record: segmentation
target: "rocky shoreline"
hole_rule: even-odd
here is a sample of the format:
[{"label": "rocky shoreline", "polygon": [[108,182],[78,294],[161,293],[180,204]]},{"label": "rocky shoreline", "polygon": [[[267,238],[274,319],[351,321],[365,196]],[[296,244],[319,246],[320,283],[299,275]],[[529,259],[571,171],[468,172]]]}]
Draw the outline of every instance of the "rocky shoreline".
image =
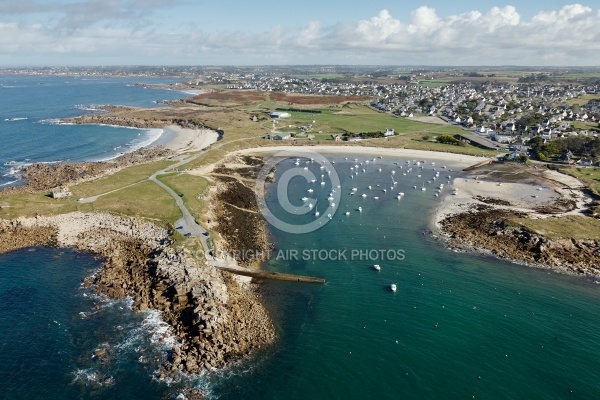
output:
[{"label": "rocky shoreline", "polygon": [[208,370],[224,368],[247,357],[254,351],[273,342],[276,336],[273,324],[254,285],[240,282],[231,275],[206,265],[182,249],[173,249],[168,231],[148,222],[105,214],[73,213],[49,217],[24,218],[0,221],[0,253],[32,246],[47,246],[70,247],[102,256],[105,262],[95,275],[85,279],[85,284],[98,292],[113,298],[132,297],[135,310],[155,309],[161,311],[164,320],[171,325],[179,341],[157,374],[159,379],[176,379],[180,372],[198,374]]},{"label": "rocky shoreline", "polygon": [[470,209],[464,212],[448,216],[440,222],[440,228],[446,239],[449,248],[457,250],[487,252],[497,257],[530,266],[552,269],[564,273],[596,278],[600,278],[600,242],[596,240],[559,239],[551,240],[533,232],[524,227],[510,223],[510,219],[527,215],[488,206],[475,205]]},{"label": "rocky shoreline", "polygon": [[507,165],[485,167],[466,173],[452,182],[454,193],[445,197],[438,211],[434,230],[439,232],[449,248],[456,250],[480,252],[528,266],[550,269],[563,273],[593,278],[600,278],[600,243],[595,235],[588,236],[596,239],[574,238],[565,230],[565,239],[557,236],[550,238],[529,228],[522,223],[528,219],[540,221],[550,218],[554,221],[566,217],[589,218],[589,210],[596,203],[585,194],[585,185],[573,178],[545,168]]},{"label": "rocky shoreline", "polygon": [[267,223],[261,214],[259,208],[254,190],[255,179],[264,163],[264,158],[246,155],[237,155],[228,158],[214,168],[210,176],[216,183],[213,191],[206,199],[210,206],[207,226],[220,235],[217,245],[223,252],[235,260],[239,265],[257,267],[268,258],[273,247],[269,239]]},{"label": "rocky shoreline", "polygon": [[11,193],[32,193],[51,189],[59,186],[76,184],[101,177],[116,172],[121,169],[129,166],[166,159],[176,154],[172,151],[160,146],[141,148],[129,153],[123,154],[110,161],[88,162],[62,162],[50,164],[46,163],[36,163],[26,167],[22,171],[22,176],[25,180],[25,184],[20,186],[1,188],[0,192]]},{"label": "rocky shoreline", "polygon": [[122,126],[131,128],[150,129],[162,128],[169,125],[177,125],[185,129],[212,129],[192,119],[178,118],[174,118],[168,115],[161,115],[165,114],[165,110],[148,115],[135,116],[136,111],[141,112],[147,111],[147,109],[140,109],[132,107],[107,105],[98,108],[104,113],[85,114],[85,115],[70,118],[62,119],[60,123],[81,125],[88,124],[93,124]]}]

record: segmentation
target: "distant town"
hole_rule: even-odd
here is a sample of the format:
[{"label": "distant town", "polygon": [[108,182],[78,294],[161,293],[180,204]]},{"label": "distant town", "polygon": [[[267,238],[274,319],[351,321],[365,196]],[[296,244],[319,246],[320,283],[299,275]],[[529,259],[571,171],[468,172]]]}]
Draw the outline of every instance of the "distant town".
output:
[{"label": "distant town", "polygon": [[[600,162],[600,68],[464,67],[312,66],[255,66],[251,67],[195,66],[114,66],[110,67],[41,67],[0,69],[0,74],[50,75],[88,77],[158,77],[184,80],[173,84],[177,89],[274,92],[308,95],[363,97],[371,108],[390,115],[410,119],[437,118],[443,123],[460,126],[464,129],[464,135],[437,138],[451,144],[466,140],[486,148],[506,150],[508,158],[523,161],[530,158],[546,161],[592,165]],[[360,140],[341,133],[333,136],[333,140]],[[284,119],[289,113],[272,111],[271,118]],[[269,139],[291,139],[291,135],[271,135]],[[388,129],[380,134],[384,136],[394,135],[394,131]],[[310,123],[303,128],[310,130]]]}]

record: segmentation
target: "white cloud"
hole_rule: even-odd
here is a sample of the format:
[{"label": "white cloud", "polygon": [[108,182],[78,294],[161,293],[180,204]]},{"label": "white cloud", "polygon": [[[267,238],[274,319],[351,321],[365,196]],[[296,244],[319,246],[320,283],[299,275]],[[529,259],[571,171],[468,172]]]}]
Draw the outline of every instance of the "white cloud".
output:
[{"label": "white cloud", "polygon": [[[486,11],[475,11],[444,17],[438,16],[435,9],[425,6],[417,7],[405,21],[394,16],[387,10],[382,10],[375,16],[358,21],[327,25],[319,21],[309,21],[305,27],[294,29],[279,25],[265,29],[263,33],[248,33],[240,31],[205,32],[194,26],[184,33],[164,31],[151,17],[156,10],[171,3],[167,0],[88,0],[57,9],[58,3],[44,2],[45,8],[53,13],[54,23],[15,21],[3,14],[0,18],[0,64],[7,64],[28,54],[35,54],[38,60],[61,60],[65,63],[88,63],[86,56],[133,63],[267,63],[270,59],[280,63],[339,63],[439,64],[600,65],[600,31],[597,27],[600,13],[580,4],[568,5],[558,10],[541,12],[525,22],[514,6],[494,7]],[[7,8],[13,16],[20,15],[35,4],[32,0],[8,1]]]}]

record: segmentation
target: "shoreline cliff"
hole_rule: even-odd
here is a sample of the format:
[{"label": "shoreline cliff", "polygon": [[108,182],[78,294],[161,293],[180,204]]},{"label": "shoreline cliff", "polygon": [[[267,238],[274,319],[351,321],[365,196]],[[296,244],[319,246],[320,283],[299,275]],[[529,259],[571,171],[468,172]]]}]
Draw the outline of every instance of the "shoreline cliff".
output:
[{"label": "shoreline cliff", "polygon": [[172,249],[168,231],[148,222],[105,214],[83,213],[76,212],[52,217],[23,218],[0,221],[0,253],[35,246],[67,247],[101,256],[104,260],[102,267],[94,276],[87,277],[84,282],[97,292],[115,299],[129,297],[133,298],[135,310],[155,309],[161,312],[164,320],[172,326],[179,342],[173,349],[168,361],[161,366],[158,379],[174,378],[181,372],[198,374],[215,369],[225,368],[247,357],[253,352],[272,343],[276,337],[273,323],[265,308],[255,285],[241,282],[231,275],[204,264],[182,249]]}]

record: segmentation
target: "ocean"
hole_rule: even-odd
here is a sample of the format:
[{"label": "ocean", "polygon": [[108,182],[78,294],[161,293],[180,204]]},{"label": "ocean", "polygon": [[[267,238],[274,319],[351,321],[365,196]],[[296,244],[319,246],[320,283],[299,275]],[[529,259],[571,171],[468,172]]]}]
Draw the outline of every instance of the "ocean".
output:
[{"label": "ocean", "polygon": [[[159,382],[152,378],[168,347],[169,333],[154,312],[132,313],[128,300],[114,301],[95,296],[80,281],[100,266],[100,259],[64,249],[33,248],[0,255],[0,383],[0,398],[97,399],[129,398],[152,399],[176,398],[184,386],[200,387],[209,398],[228,399],[384,398],[421,399],[505,398],[592,399],[600,392],[600,296],[597,282],[514,264],[483,255],[450,251],[429,234],[430,220],[441,197],[435,197],[437,185],[446,184],[440,196],[452,189],[446,177],[460,175],[450,163],[400,158],[325,154],[339,177],[340,187],[331,184],[330,177],[315,161],[287,159],[278,165],[275,184],[268,186],[265,202],[276,218],[298,227],[316,220],[315,211],[332,214],[319,229],[299,235],[271,227],[275,249],[264,269],[326,278],[324,285],[277,282],[263,284],[266,304],[274,318],[280,340],[228,370],[175,382]],[[317,178],[315,184],[295,175],[283,190],[277,185],[303,166]],[[283,206],[281,195],[285,193],[294,211],[291,215]],[[326,209],[330,193],[336,201],[335,213]],[[104,103],[88,94],[90,104]],[[110,101],[123,105],[123,98]],[[307,202],[315,202],[308,213]],[[71,158],[87,158],[74,153]],[[167,336],[167,344],[158,339]]]},{"label": "ocean", "polygon": [[160,100],[174,100],[185,96],[181,92],[166,90],[146,89],[133,83],[169,83],[175,81],[167,79],[105,78],[92,78],[0,75],[0,186],[19,184],[20,179],[18,169],[24,165],[37,162],[76,161],[95,161],[113,158],[124,152],[128,152],[149,144],[160,137],[162,130],[158,129],[147,130],[118,127],[91,125],[83,126],[58,124],[56,119],[72,117],[97,111],[97,107],[103,105],[123,105],[145,107],[160,106]]}]

